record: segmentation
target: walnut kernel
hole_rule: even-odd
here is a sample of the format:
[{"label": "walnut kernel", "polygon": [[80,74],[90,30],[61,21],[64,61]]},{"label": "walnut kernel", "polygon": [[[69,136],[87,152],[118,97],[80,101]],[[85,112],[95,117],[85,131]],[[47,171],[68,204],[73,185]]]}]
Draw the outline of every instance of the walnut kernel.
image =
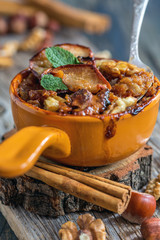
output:
[{"label": "walnut kernel", "polygon": [[76,226],[73,222],[69,221],[65,223],[61,226],[60,232],[59,230],[59,235],[62,240],[76,240],[78,237],[78,231]]},{"label": "walnut kernel", "polygon": [[62,225],[62,226],[59,232],[59,237],[60,235],[61,240],[104,240],[106,239],[106,235],[105,226],[102,220],[100,219],[95,219],[92,215],[88,214],[83,214],[85,215],[80,215],[77,221],[77,223],[80,229],[79,231],[74,223],[69,221]]},{"label": "walnut kernel", "polygon": [[160,197],[160,173],[157,177],[157,178],[151,180],[147,186],[146,190],[145,192],[154,196],[156,199],[157,201]]},{"label": "walnut kernel", "polygon": [[34,27],[29,36],[22,42],[21,42],[19,46],[19,50],[26,51],[32,51],[38,48],[40,44],[44,41],[46,33],[47,32],[43,29],[39,27]]}]

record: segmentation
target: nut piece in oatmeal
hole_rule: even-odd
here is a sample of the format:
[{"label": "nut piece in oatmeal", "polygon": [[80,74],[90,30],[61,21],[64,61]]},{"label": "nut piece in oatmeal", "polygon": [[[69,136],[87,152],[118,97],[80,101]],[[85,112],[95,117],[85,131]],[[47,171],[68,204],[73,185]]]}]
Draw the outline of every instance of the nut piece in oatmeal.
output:
[{"label": "nut piece in oatmeal", "polygon": [[127,62],[111,60],[107,60],[107,61],[102,63],[99,67],[100,72],[109,80],[112,86],[112,92],[116,95],[120,97],[125,97],[130,96],[137,97],[143,95],[149,87],[150,86],[150,82],[153,81],[151,77],[151,73],[146,72],[144,69],[136,67],[136,66],[131,64]]},{"label": "nut piece in oatmeal", "polygon": [[52,97],[51,96],[47,97],[44,101],[44,109],[48,110],[49,111],[53,111],[53,112],[58,110],[60,107],[60,102],[62,102],[62,103],[66,101],[62,98],[57,96]]},{"label": "nut piece in oatmeal", "polygon": [[[103,58],[95,59],[92,52],[88,47],[72,44],[63,44],[50,48],[45,48],[31,58],[29,68],[26,72],[22,81],[19,85],[18,93],[23,100],[37,107],[64,115],[70,114],[82,116],[101,115],[124,114],[128,113],[135,115],[142,111],[149,103],[152,98],[157,92],[159,89],[159,82],[143,69],[124,61],[111,60]],[[153,84],[150,88],[151,80]]]},{"label": "nut piece in oatmeal", "polygon": [[76,226],[73,222],[67,222],[61,226],[61,228],[59,232],[59,237],[60,235],[61,240],[104,240],[106,239],[106,235],[105,226],[102,220],[100,219],[95,219],[92,215],[88,214],[83,214],[85,215],[80,215],[78,218],[77,223],[80,229],[79,231]]},{"label": "nut piece in oatmeal", "polygon": [[116,100],[114,104],[110,105],[108,109],[105,113],[109,113],[114,114],[118,113],[123,112],[127,109],[125,108],[135,105],[137,103],[137,99],[133,97],[129,96],[131,97],[121,98],[119,96],[117,100]]}]

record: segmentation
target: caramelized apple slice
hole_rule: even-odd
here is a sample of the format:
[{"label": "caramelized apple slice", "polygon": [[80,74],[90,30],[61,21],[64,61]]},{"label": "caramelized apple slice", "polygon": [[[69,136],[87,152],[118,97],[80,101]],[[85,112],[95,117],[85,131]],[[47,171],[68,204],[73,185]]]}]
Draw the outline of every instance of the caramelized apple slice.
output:
[{"label": "caramelized apple slice", "polygon": [[[36,77],[40,77],[41,74],[47,69],[52,67],[52,65],[45,55],[45,49],[47,48],[44,48],[31,58],[29,66],[31,70]],[[85,64],[94,64],[94,60],[92,59],[93,55],[92,50],[91,52],[90,48],[84,46],[73,44],[63,44],[59,45],[56,45],[70,52],[77,57],[77,56],[81,56],[80,57],[79,61]]]},{"label": "caramelized apple slice", "polygon": [[107,81],[96,67],[92,65],[82,64],[78,64],[80,65],[67,65],[56,68],[51,68],[46,70],[42,75],[47,74],[53,74],[54,76],[62,78],[63,83],[67,86],[69,90],[74,92],[79,90],[80,89],[84,89],[88,90],[93,93],[97,93],[99,90],[109,88],[107,89],[111,89],[111,87],[108,81]]},{"label": "caramelized apple slice", "polygon": [[47,69],[52,67],[52,64],[51,63],[47,58],[45,54],[45,49],[47,48],[44,48],[32,57],[29,62],[29,66],[31,70],[36,77],[40,77],[41,74]]},{"label": "caramelized apple slice", "polygon": [[83,57],[88,57],[92,58],[93,57],[93,53],[90,48],[80,45],[76,44],[71,44],[68,43],[64,44],[59,44],[55,46],[58,46],[64,49],[69,51],[70,52],[76,57],[80,56]]}]

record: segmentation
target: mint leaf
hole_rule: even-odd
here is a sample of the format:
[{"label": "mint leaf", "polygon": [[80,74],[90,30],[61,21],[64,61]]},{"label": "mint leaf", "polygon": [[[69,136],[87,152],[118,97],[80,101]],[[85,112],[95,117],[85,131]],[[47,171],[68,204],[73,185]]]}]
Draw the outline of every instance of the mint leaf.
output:
[{"label": "mint leaf", "polygon": [[66,85],[62,82],[62,79],[58,77],[54,77],[54,76],[50,74],[45,74],[47,75],[43,75],[40,83],[43,88],[47,90],[57,91],[58,90],[66,90],[68,89]]},{"label": "mint leaf", "polygon": [[45,49],[45,53],[48,60],[52,63],[53,67],[57,68],[57,67],[70,64],[78,64],[80,63],[76,57],[70,52],[64,49],[57,46],[58,47],[53,47],[47,48]]}]

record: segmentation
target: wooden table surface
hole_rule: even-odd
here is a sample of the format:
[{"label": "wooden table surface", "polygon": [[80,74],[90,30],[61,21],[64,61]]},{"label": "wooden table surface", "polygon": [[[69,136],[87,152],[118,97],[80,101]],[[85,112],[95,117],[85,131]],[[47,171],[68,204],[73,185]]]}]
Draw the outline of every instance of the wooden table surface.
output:
[{"label": "wooden table surface", "polygon": [[[57,34],[56,38],[54,43],[67,42],[71,42],[90,45],[94,51],[107,49],[111,51],[113,58],[117,59],[128,60],[129,44],[129,38],[131,27],[132,0],[102,0],[100,1],[96,0],[92,1],[88,0],[66,0],[64,1],[75,6],[96,11],[103,13],[108,13],[112,19],[112,27],[110,31],[102,35],[89,35],[77,30],[67,29],[63,29],[61,33]],[[159,25],[160,19],[159,15],[160,5],[160,0],[152,0],[149,4],[145,17],[140,40],[140,55],[143,61],[149,65],[153,70],[156,76],[160,78],[160,30]],[[30,53],[18,53],[15,59],[15,66],[6,70],[0,70],[0,135],[7,131],[13,127],[13,121],[11,113],[8,90],[10,82],[16,73],[25,68],[28,64],[28,60],[32,54]],[[117,240],[120,239],[141,239],[140,237],[139,226],[128,224],[121,218],[114,214],[110,214],[106,216],[104,212],[103,214],[95,213],[96,217],[103,217],[106,225],[111,224],[108,229],[109,239]],[[160,143],[159,139],[160,133],[160,113],[155,128],[155,129],[150,140],[150,144],[154,150],[154,167],[152,173],[155,177],[160,171]],[[48,235],[42,236],[35,235],[34,240],[43,239],[58,239],[57,234],[58,228],[54,236],[49,235],[50,230],[54,233],[52,228],[54,225],[58,227],[68,219],[77,218],[78,214],[69,214],[69,215],[50,221],[46,218],[41,218],[34,215],[33,222],[34,224],[34,219],[40,219],[41,223],[43,219],[48,225]],[[2,214],[0,214],[0,240],[13,240],[17,239]],[[25,211],[22,209],[17,209],[0,206],[1,211],[2,210],[3,214],[7,216],[8,211],[14,213],[19,221],[16,225],[20,224],[20,220],[23,214],[25,216]],[[0,44],[7,40],[13,39],[13,36],[16,40],[16,36],[11,35],[6,37],[0,37]],[[20,237],[21,231],[25,231],[25,226],[19,233],[19,239],[28,239]],[[160,217],[160,211],[157,207],[156,215]],[[10,218],[10,224],[13,229],[12,218]],[[29,214],[27,219],[32,219],[33,216]],[[41,226],[43,232],[43,223]],[[36,228],[36,224],[32,227]],[[125,237],[127,232],[128,237]]]}]

